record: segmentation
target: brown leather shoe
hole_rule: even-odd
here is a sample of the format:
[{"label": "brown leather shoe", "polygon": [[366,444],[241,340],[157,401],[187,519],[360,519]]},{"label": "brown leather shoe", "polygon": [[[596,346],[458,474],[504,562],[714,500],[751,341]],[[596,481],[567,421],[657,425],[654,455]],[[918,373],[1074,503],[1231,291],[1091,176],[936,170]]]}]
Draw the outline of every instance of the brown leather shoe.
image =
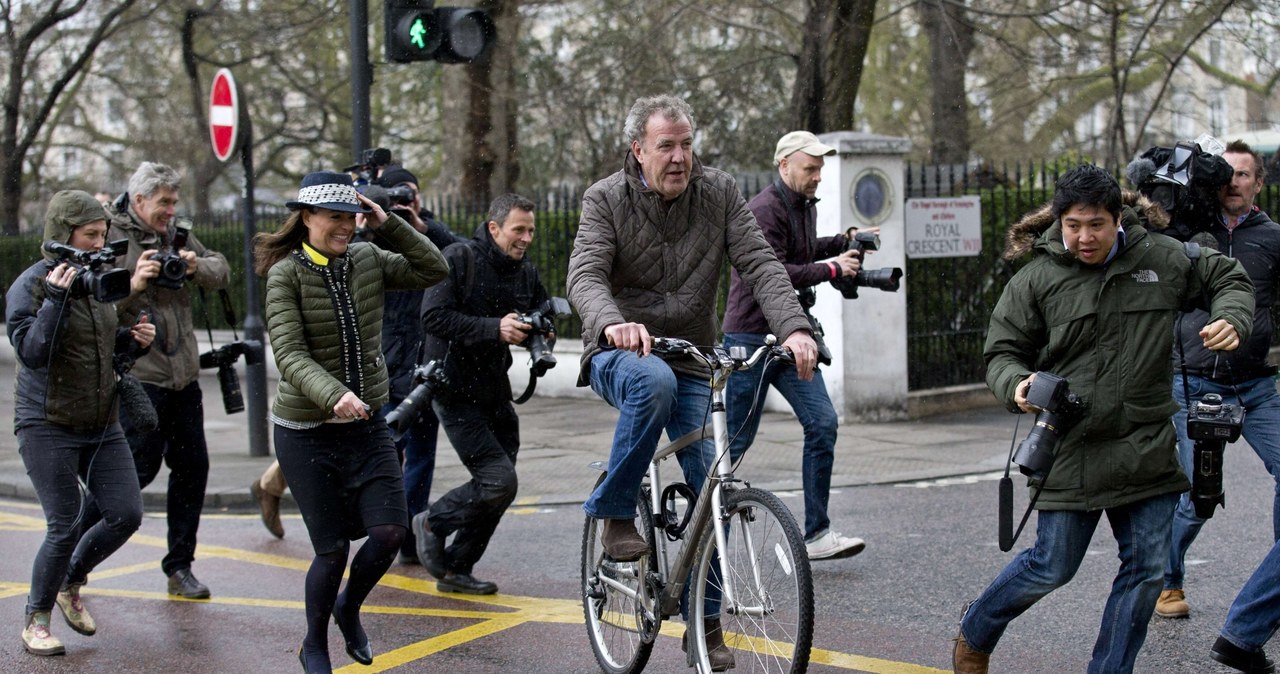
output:
[{"label": "brown leather shoe", "polygon": [[601,542],[605,552],[612,559],[619,562],[629,562],[638,560],[648,552],[649,548],[644,538],[637,532],[634,519],[603,519]]},{"label": "brown leather shoe", "polygon": [[954,640],[953,657],[953,669],[956,674],[987,674],[988,670],[990,654],[981,652],[973,649],[967,644],[962,632],[959,632]]},{"label": "brown leather shoe", "polygon": [[1163,618],[1180,619],[1189,617],[1189,605],[1185,600],[1184,590],[1180,589],[1167,589],[1162,591],[1157,601],[1155,609],[1156,615]]},{"label": "brown leather shoe", "polygon": [[257,500],[260,508],[263,524],[270,533],[277,538],[282,538],[285,534],[280,517],[280,496],[272,494],[262,488],[257,479],[250,486],[252,496]]},{"label": "brown leather shoe", "polygon": [[[723,641],[723,634],[721,624],[718,619],[708,619],[704,621],[705,639],[709,661],[712,672],[723,672],[735,667],[735,661],[732,652]],[[695,666],[693,655],[688,648],[688,638],[691,630],[686,626],[685,632],[682,636],[682,650],[689,654],[687,661],[690,667]]]}]

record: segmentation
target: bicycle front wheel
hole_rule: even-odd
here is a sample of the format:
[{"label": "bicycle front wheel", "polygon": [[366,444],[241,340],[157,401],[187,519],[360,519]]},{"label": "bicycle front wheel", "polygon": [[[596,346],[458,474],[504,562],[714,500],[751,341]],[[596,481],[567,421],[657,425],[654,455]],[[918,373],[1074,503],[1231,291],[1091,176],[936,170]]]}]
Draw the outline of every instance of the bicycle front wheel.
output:
[{"label": "bicycle front wheel", "polygon": [[661,624],[661,617],[657,610],[653,521],[645,487],[639,497],[637,525],[650,547],[650,553],[636,562],[617,562],[605,556],[601,541],[603,522],[587,515],[584,527],[582,549],[582,579],[584,616],[590,642],[598,663],[608,674],[634,674],[643,670],[649,658]]},{"label": "bicycle front wheel", "polygon": [[[801,673],[807,669],[812,641],[813,617],[813,592],[809,562],[801,533],[789,509],[773,493],[757,488],[724,491],[726,549],[718,551],[712,526],[705,532],[694,571],[689,628],[698,637],[700,672],[711,671],[705,648],[705,617],[714,615],[718,607],[724,641],[733,650],[736,672]],[[724,558],[728,576],[722,579],[719,557]]]}]

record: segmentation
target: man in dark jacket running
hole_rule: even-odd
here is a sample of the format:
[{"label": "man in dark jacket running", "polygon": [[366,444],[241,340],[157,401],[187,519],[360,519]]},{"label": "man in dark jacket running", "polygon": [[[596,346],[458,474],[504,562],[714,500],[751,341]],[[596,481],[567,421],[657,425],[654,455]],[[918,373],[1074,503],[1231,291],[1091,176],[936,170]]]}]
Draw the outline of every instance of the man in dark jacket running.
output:
[{"label": "man in dark jacket running", "polygon": [[[1196,333],[1206,316],[1199,310],[1184,314],[1176,325],[1180,349],[1174,352],[1173,396],[1181,408],[1173,418],[1179,441],[1179,458],[1184,469],[1191,474],[1194,443],[1186,435],[1188,400],[1193,404],[1209,393],[1219,394],[1225,402],[1242,406],[1245,411],[1242,434],[1277,483],[1272,505],[1275,537],[1280,541],[1280,401],[1274,377],[1278,368],[1266,362],[1273,332],[1271,313],[1277,280],[1280,276],[1280,227],[1253,204],[1264,184],[1265,170],[1261,158],[1245,142],[1230,142],[1222,156],[1233,168],[1233,180],[1219,191],[1221,214],[1208,230],[1217,242],[1216,249],[1240,262],[1253,283],[1256,301],[1253,335],[1235,352],[1226,354],[1205,349]],[[1189,494],[1183,494],[1173,520],[1171,549],[1164,576],[1164,589],[1156,606],[1155,613],[1164,618],[1186,618],[1191,613],[1183,591],[1184,556],[1206,520],[1197,516]]]},{"label": "man in dark jacket running", "polygon": [[534,233],[534,202],[511,193],[497,198],[491,206],[488,221],[470,242],[449,247],[444,254],[450,265],[449,278],[426,291],[421,307],[425,340],[424,359],[441,361],[448,384],[435,392],[432,406],[449,439],[473,478],[437,499],[426,512],[415,515],[411,523],[421,564],[437,579],[439,591],[489,595],[497,591],[496,584],[476,578],[471,574],[517,490],[515,465],[519,444],[519,429],[507,373],[513,361],[509,346],[524,344],[532,327],[519,318],[540,306],[548,296],[535,268],[526,255]]},{"label": "man in dark jacket running", "polygon": [[1028,481],[1039,498],[1034,546],[1020,552],[966,609],[954,646],[953,663],[956,673],[986,673],[990,656],[1010,622],[1075,575],[1104,512],[1119,546],[1120,567],[1107,600],[1088,672],[1131,673],[1160,590],[1162,570],[1169,549],[1168,531],[1179,494],[1190,486],[1176,459],[1176,436],[1168,419],[1177,408],[1171,396],[1170,335],[1177,312],[1199,307],[1209,310],[1199,332],[1203,346],[1215,351],[1232,351],[1249,338],[1254,308],[1251,283],[1238,262],[1209,249],[1194,256],[1179,241],[1147,232],[1168,219],[1160,210],[1133,193],[1126,207],[1117,181],[1102,168],[1085,164],[1060,177],[1050,206],[1028,215],[1010,229],[1005,257],[1012,260],[1033,249],[1033,258],[1012,277],[993,311],[984,350],[989,388],[1013,412],[1040,412],[1028,399],[1029,386],[1044,373],[1062,376],[1084,404],[1077,422],[1060,432],[1048,469]]}]

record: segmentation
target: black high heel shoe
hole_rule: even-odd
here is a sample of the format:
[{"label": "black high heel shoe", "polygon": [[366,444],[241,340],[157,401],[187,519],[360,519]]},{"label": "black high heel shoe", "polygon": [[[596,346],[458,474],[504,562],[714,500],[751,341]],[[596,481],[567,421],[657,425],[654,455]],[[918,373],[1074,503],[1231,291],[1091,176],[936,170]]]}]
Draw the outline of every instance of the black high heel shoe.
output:
[{"label": "black high heel shoe", "polygon": [[326,658],[321,663],[314,663],[310,662],[306,655],[305,644],[299,647],[298,657],[303,669],[306,674],[332,674],[332,665],[328,663]]},{"label": "black high heel shoe", "polygon": [[348,629],[339,617],[343,613],[335,608],[333,615],[334,621],[342,634],[344,639],[347,654],[355,661],[360,664],[367,666],[372,664],[373,660],[373,655],[371,647],[366,634],[364,644],[358,646],[354,641],[355,635],[349,634]]}]

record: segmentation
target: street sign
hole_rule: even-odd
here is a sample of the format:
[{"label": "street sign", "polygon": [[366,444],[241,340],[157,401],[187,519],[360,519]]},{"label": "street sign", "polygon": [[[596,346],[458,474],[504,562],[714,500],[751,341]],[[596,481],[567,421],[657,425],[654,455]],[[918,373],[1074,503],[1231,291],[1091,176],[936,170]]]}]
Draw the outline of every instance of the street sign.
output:
[{"label": "street sign", "polygon": [[238,147],[239,115],[239,102],[237,86],[231,73],[227,68],[222,68],[215,75],[211,89],[209,107],[209,124],[210,136],[214,153],[219,161],[226,161],[232,157]]},{"label": "street sign", "polygon": [[982,251],[981,201],[978,196],[919,198],[907,200],[904,220],[907,257],[913,259],[947,257],[979,256]]}]

